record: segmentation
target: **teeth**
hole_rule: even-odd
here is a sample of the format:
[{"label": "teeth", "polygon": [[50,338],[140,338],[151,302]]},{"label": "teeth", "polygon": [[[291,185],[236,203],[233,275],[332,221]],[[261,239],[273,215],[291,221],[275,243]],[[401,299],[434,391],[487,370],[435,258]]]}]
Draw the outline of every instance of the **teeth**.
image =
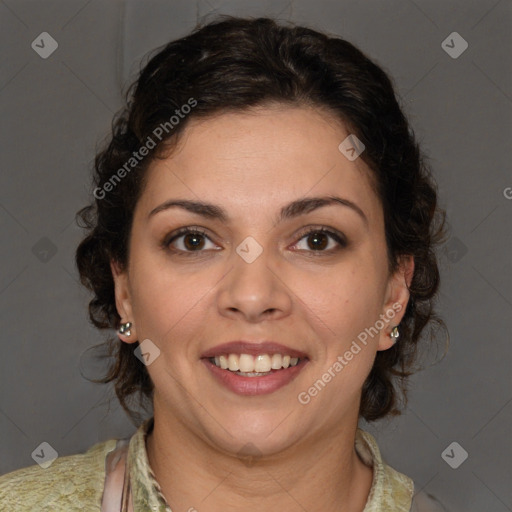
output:
[{"label": "teeth", "polygon": [[228,357],[228,369],[231,371],[238,371],[239,369],[239,358],[238,356],[234,354],[230,354]]},{"label": "teeth", "polygon": [[254,358],[251,357],[253,356],[247,356],[254,360],[254,368],[250,370],[252,371],[257,372],[270,372],[271,368],[271,360],[270,356],[264,355],[259,355]]},{"label": "teeth", "polygon": [[247,354],[228,354],[221,355],[211,359],[214,364],[220,368],[229,370],[233,372],[238,372],[245,376],[260,376],[260,374],[268,374],[272,369],[275,370],[296,366],[299,362],[299,358],[288,355],[274,354],[272,356],[265,354],[254,356]]},{"label": "teeth", "polygon": [[281,354],[274,354],[272,357],[271,368],[277,370],[281,368],[282,366],[282,360],[283,358]]},{"label": "teeth", "polygon": [[272,372],[266,372],[262,373],[258,372],[252,372],[248,373],[242,372],[237,372],[237,374],[242,376],[245,377],[256,377],[269,375]]},{"label": "teeth", "polygon": [[240,372],[244,372],[245,373],[250,372],[254,372],[255,368],[255,362],[254,358],[250,355],[246,354],[241,354],[239,358],[239,368]]}]

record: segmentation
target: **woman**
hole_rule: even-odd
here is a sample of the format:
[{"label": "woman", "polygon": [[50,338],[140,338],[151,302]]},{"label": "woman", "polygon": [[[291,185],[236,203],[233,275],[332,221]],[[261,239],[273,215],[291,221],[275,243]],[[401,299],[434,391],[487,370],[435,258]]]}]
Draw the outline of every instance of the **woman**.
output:
[{"label": "woman", "polygon": [[137,405],[149,404],[152,411],[131,439],[98,443],[85,454],[59,458],[46,470],[26,468],[4,476],[0,482],[1,510],[153,510],[194,511],[266,510],[348,512],[443,510],[434,499],[416,489],[412,480],[384,463],[374,437],[357,427],[359,418],[371,421],[399,412],[398,406],[426,326],[439,321],[432,309],[440,280],[434,248],[443,238],[444,213],[437,205],[436,187],[386,74],[350,43],[301,27],[283,27],[270,20],[229,18],[217,21],[165,46],[148,63],[129,92],[125,109],[115,121],[108,146],[96,156],[94,202],[79,213],[89,232],[78,248],[76,259],[82,282],[95,294],[90,304],[90,318],[99,329],[119,329],[112,346],[115,361],[103,382],[113,382],[122,407],[135,419]]}]

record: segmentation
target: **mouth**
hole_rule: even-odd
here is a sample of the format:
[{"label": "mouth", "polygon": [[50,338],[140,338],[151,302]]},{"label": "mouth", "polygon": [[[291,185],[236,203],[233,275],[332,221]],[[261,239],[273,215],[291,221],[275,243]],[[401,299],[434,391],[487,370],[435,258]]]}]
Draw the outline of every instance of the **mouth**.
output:
[{"label": "mouth", "polygon": [[269,375],[281,370],[296,366],[307,359],[304,357],[300,358],[285,354],[278,353],[253,355],[249,354],[240,354],[232,353],[208,358],[208,361],[220,369],[229,371],[243,377],[259,377]]},{"label": "mouth", "polygon": [[309,358],[305,353],[273,343],[252,344],[241,342],[236,342],[219,346],[206,352],[202,355],[201,360],[205,365],[216,381],[235,393],[241,395],[258,395],[271,393],[290,383],[308,364]]}]

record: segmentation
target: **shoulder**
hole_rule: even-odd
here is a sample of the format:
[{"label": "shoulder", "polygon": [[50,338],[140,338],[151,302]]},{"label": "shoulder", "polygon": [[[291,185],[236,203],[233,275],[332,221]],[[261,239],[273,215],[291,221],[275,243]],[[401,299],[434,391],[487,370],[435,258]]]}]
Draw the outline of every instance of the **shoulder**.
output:
[{"label": "shoulder", "polygon": [[54,512],[80,510],[87,511],[100,511],[105,473],[105,459],[108,453],[116,448],[117,440],[112,439],[94,445],[84,453],[57,458],[50,467],[44,469],[38,465],[31,466],[0,476],[0,510],[8,510],[12,512],[18,512],[30,510],[50,511]]},{"label": "shoulder", "polygon": [[431,494],[421,490],[411,478],[397,471],[383,461],[376,439],[370,433],[358,428],[356,432],[356,450],[361,459],[368,465],[373,465],[374,473],[374,479],[370,495],[368,511],[377,510],[386,510],[414,512],[445,512],[449,511],[441,502]]}]

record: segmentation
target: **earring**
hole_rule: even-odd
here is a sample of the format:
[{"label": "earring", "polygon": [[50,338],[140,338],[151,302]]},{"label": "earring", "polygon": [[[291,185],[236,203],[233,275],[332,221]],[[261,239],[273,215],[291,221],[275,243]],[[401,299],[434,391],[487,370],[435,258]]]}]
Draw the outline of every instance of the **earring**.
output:
[{"label": "earring", "polygon": [[131,335],[131,331],[130,329],[132,325],[132,323],[131,322],[127,322],[121,324],[119,329],[118,332],[127,336],[129,336]]},{"label": "earring", "polygon": [[395,326],[392,330],[390,334],[390,337],[394,339],[394,342],[395,344],[400,334],[398,328],[398,326]]}]

